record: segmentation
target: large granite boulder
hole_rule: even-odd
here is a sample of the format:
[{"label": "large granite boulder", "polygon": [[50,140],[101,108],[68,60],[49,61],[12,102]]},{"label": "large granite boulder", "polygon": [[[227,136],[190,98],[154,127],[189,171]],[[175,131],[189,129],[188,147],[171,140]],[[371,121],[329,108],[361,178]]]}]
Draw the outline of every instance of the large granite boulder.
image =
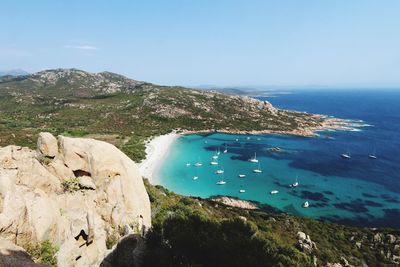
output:
[{"label": "large granite boulder", "polygon": [[0,238],[0,266],[9,267],[45,267],[48,265],[37,264],[36,265],[30,256],[23,248],[16,245],[8,240]]},{"label": "large granite boulder", "polygon": [[111,242],[109,237],[118,238],[124,235],[125,229],[131,229],[130,233],[143,234],[151,225],[150,202],[136,164],[113,145],[92,139],[60,137],[57,139],[49,133],[43,133],[39,136],[37,152],[16,146],[7,146],[0,149],[0,237],[22,246],[48,240],[60,249],[56,255],[59,266],[98,266],[116,244]]}]

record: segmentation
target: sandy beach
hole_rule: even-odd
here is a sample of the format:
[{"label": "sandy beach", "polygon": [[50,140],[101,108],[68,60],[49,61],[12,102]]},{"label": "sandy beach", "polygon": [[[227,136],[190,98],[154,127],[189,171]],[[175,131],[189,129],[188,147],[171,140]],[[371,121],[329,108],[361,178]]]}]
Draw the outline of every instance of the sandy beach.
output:
[{"label": "sandy beach", "polygon": [[139,164],[139,169],[141,174],[144,178],[148,178],[151,183],[155,183],[155,178],[154,176],[155,172],[160,166],[168,152],[173,142],[181,135],[174,133],[164,135],[155,137],[146,144],[146,155],[147,153],[146,159]]}]

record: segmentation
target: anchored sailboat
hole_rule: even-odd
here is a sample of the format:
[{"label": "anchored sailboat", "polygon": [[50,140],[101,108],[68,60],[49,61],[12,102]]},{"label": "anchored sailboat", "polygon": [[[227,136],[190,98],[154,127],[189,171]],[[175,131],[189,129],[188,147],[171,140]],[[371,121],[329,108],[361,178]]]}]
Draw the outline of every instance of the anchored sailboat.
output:
[{"label": "anchored sailboat", "polygon": [[377,159],[376,152],[376,147],[374,147],[374,152],[371,154],[369,156],[370,159]]},{"label": "anchored sailboat", "polygon": [[349,151],[347,149],[347,152],[342,154],[341,155],[342,158],[347,159],[351,159],[351,156]]},{"label": "anchored sailboat", "polygon": [[291,187],[296,187],[300,184],[298,182],[298,178],[296,175],[296,179],[294,183],[289,186]]},{"label": "anchored sailboat", "polygon": [[262,171],[260,167],[260,164],[258,164],[258,168],[254,169],[253,172],[256,173],[262,173]]},{"label": "anchored sailboat", "polygon": [[256,153],[254,153],[254,157],[248,160],[253,163],[258,163],[259,162],[257,158],[256,157]]},{"label": "anchored sailboat", "polygon": [[217,174],[223,174],[224,173],[224,169],[223,168],[218,170],[214,173]]},{"label": "anchored sailboat", "polygon": [[199,167],[203,165],[200,161],[200,157],[198,160],[199,161],[195,163],[194,166]]},{"label": "anchored sailboat", "polygon": [[218,161],[214,160],[209,163],[212,165],[218,165]]},{"label": "anchored sailboat", "polygon": [[222,173],[222,179],[217,182],[216,181],[216,185],[225,185],[226,183],[226,181],[224,181],[224,175],[222,171],[221,175]]}]

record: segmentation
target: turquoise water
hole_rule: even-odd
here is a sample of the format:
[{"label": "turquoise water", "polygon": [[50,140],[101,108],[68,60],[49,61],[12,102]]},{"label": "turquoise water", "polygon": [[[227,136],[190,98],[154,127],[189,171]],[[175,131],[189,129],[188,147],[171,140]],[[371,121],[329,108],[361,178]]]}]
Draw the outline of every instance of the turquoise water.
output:
[{"label": "turquoise water", "polygon": [[[399,162],[397,146],[386,146],[385,150],[378,146],[377,160],[368,159],[368,155],[372,150],[371,142],[378,143],[380,130],[376,126],[364,128],[361,132],[325,132],[316,138],[307,138],[278,135],[247,136],[243,135],[214,134],[206,135],[188,135],[180,137],[172,146],[168,156],[156,175],[158,183],[179,194],[204,197],[219,195],[233,196],[270,205],[288,213],[359,226],[387,226],[400,228],[400,217]],[[262,173],[253,173],[259,164],[248,162],[256,151]],[[348,160],[342,159],[339,155],[347,150],[351,151],[352,159]],[[220,152],[217,166],[209,164],[218,149]],[[360,116],[356,117],[346,116],[345,118],[362,119],[368,123],[367,117]],[[270,147],[280,146],[283,151],[271,151]],[[303,208],[302,203],[309,201],[310,208]],[[224,168],[224,174],[215,174],[216,170]],[[219,180],[227,181],[225,185],[216,185]],[[299,183],[298,187],[290,187],[297,179]],[[194,167],[195,162],[203,162],[201,167]],[[271,190],[279,190],[278,194],[270,195]],[[283,96],[278,102],[294,96]],[[239,178],[238,174],[245,174],[246,178]],[[240,193],[239,189],[244,189],[246,193]],[[228,152],[222,153],[226,147]],[[332,96],[328,95],[331,102]],[[195,175],[198,179],[194,180]]]}]

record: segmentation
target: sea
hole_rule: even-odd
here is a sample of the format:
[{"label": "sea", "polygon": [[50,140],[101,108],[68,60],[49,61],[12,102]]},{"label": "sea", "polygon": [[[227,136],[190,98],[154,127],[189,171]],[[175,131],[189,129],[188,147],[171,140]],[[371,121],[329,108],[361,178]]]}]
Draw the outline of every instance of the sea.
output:
[{"label": "sea", "polygon": [[[205,198],[214,196],[225,195],[258,202],[290,214],[359,227],[383,227],[400,228],[400,90],[373,89],[367,90],[351,90],[309,89],[311,90],[293,90],[257,98],[270,101],[275,107],[321,114],[346,119],[360,120],[369,126],[358,128],[351,131],[321,131],[318,137],[302,137],[274,134],[261,135],[207,134],[194,134],[182,136],[175,141],[155,175],[155,181],[170,190],[180,194]],[[255,156],[259,162],[254,164],[248,160]],[[350,159],[341,158],[342,153],[349,154]],[[227,182],[221,186],[216,183],[222,180]],[[216,174],[216,170],[223,170],[224,174]],[[210,161],[217,161],[219,165],[212,165]],[[198,162],[203,164],[198,167],[194,165]],[[369,158],[372,153],[377,159]],[[260,168],[261,173],[253,172]],[[212,159],[217,154],[218,160]],[[304,207],[306,201],[310,206]],[[279,146],[279,151],[273,150]],[[239,177],[240,173],[246,177]],[[277,190],[276,194],[270,193]]]}]

